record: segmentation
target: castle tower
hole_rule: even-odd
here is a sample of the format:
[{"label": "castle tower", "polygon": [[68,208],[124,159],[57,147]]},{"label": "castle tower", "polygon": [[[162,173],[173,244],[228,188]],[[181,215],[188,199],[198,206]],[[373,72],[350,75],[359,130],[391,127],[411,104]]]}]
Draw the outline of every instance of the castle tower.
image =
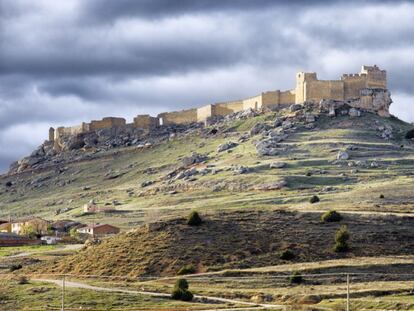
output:
[{"label": "castle tower", "polygon": [[49,132],[49,141],[52,142],[54,141],[55,137],[55,129],[52,127],[50,127]]},{"label": "castle tower", "polygon": [[300,104],[306,101],[307,99],[307,90],[306,85],[308,81],[316,81],[317,79],[317,74],[315,73],[310,73],[300,72],[296,74],[296,78],[295,99],[295,103]]},{"label": "castle tower", "polygon": [[380,68],[376,65],[372,66],[368,66],[364,65],[361,70],[361,75],[365,74],[367,78],[366,85],[367,88],[372,88],[387,89],[387,82],[386,71],[384,70],[378,69]]}]

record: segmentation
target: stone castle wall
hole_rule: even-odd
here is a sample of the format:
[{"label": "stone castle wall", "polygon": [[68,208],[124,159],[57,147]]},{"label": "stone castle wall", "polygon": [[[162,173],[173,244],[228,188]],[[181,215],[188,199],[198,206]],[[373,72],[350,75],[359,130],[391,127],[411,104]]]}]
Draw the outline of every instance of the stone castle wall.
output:
[{"label": "stone castle wall", "polygon": [[125,126],[127,121],[123,118],[110,117],[106,117],[101,120],[93,120],[89,125],[89,130],[91,131],[120,126]]},{"label": "stone castle wall", "polygon": [[181,124],[196,122],[197,122],[197,109],[195,108],[191,109],[174,112],[170,112],[162,113],[157,116],[160,121],[160,125]]},{"label": "stone castle wall", "polygon": [[155,127],[159,125],[159,118],[157,117],[152,117],[149,115],[138,115],[138,116],[134,118],[133,123],[134,127],[139,128],[146,129],[150,129]]},{"label": "stone castle wall", "polygon": [[[260,109],[268,107],[282,107],[296,103],[301,104],[305,102],[318,102],[325,100],[352,101],[354,105],[363,109],[374,111],[383,116],[389,116],[388,107],[382,106],[384,102],[391,101],[387,87],[386,70],[380,70],[376,65],[373,66],[363,66],[359,74],[343,74],[340,80],[319,80],[316,73],[299,72],[296,76],[296,86],[294,90],[280,91],[280,90],[264,92],[256,96],[240,100],[210,104],[201,107],[179,111],[162,113],[155,117],[148,115],[139,115],[135,117],[133,123],[128,125],[136,128],[149,129],[162,125],[181,124],[196,122],[203,122],[212,117],[226,115],[248,109]],[[127,126],[125,118],[106,117],[101,120],[95,120],[78,126],[53,128],[49,128],[49,141],[55,140],[55,146],[59,146],[59,137],[70,136],[102,129]],[[369,90],[377,90],[372,92]]]}]

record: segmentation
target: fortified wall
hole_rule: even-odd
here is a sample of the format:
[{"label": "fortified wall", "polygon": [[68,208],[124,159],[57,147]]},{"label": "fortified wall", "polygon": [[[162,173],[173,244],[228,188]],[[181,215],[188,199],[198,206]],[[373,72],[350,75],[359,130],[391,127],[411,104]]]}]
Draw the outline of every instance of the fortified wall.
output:
[{"label": "fortified wall", "polygon": [[124,118],[109,117],[72,127],[49,128],[49,140],[54,142],[55,149],[60,149],[59,142],[61,138],[109,128],[128,126],[148,130],[158,126],[199,122],[204,122],[212,117],[223,116],[248,109],[281,108],[294,104],[302,104],[306,102],[318,103],[324,100],[346,101],[351,106],[375,112],[382,116],[389,116],[388,105],[381,104],[386,101],[391,102],[387,88],[387,82],[386,71],[375,66],[363,66],[359,74],[343,74],[340,80],[319,80],[316,73],[299,72],[296,76],[296,87],[292,90],[282,91],[278,90],[265,92],[249,98],[233,101],[210,104],[200,107],[179,111],[162,113],[154,117],[147,115],[137,115],[131,124],[127,124]]}]

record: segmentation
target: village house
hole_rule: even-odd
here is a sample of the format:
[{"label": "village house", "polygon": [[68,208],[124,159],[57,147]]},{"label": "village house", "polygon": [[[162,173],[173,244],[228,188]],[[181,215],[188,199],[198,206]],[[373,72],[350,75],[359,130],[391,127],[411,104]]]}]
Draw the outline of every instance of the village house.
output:
[{"label": "village house", "polygon": [[1,223],[0,226],[0,232],[3,233],[11,233],[11,223],[7,222],[3,223]]},{"label": "village house", "polygon": [[63,238],[56,236],[43,236],[42,238],[41,236],[41,241],[45,244],[50,245],[54,245],[63,240],[61,239]]},{"label": "village house", "polygon": [[84,205],[83,207],[84,213],[93,213],[106,212],[110,212],[115,211],[115,208],[111,206],[103,206],[99,207],[92,199],[92,201],[85,204]]},{"label": "village house", "polygon": [[11,224],[11,232],[17,234],[22,235],[26,235],[29,233],[33,233],[37,235],[43,235],[48,233],[49,227],[49,222],[39,217],[31,217],[33,218],[21,219],[16,221],[12,221]]},{"label": "village house", "polygon": [[77,233],[78,232],[82,234],[88,234],[94,236],[101,236],[118,234],[121,230],[119,228],[108,224],[93,224],[77,229]]},{"label": "village house", "polygon": [[53,222],[51,225],[52,229],[58,234],[63,235],[68,234],[72,228],[76,228],[76,229],[82,226],[83,225],[79,222],[71,220],[60,220]]}]

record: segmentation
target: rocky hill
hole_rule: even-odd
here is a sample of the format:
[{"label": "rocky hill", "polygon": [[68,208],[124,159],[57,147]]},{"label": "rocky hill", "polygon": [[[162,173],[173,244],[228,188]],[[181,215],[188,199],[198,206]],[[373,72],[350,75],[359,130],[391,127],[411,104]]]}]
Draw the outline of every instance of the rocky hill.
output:
[{"label": "rocky hill", "polygon": [[[55,219],[74,218],[83,222],[107,221],[128,229],[145,222],[182,215],[187,210],[199,208],[206,212],[237,208],[286,208],[296,210],[316,209],[308,204],[309,195],[318,194],[322,199],[316,208],[320,210],[334,208],[359,211],[410,212],[412,174],[414,170],[414,145],[412,140],[405,139],[405,134],[412,126],[393,117],[385,118],[334,103],[334,115],[328,103],[317,107],[310,105],[295,105],[280,111],[246,111],[218,119],[209,126],[193,125],[161,128],[152,134],[143,134],[139,143],[131,141],[129,136],[112,136],[92,148],[79,147],[42,158],[42,162],[13,169],[0,179],[0,217],[11,215],[15,217],[34,215]],[[82,205],[94,199],[98,206],[115,205],[116,212],[91,215],[83,213]],[[39,150],[28,159],[39,159]],[[127,142],[118,144],[115,140]],[[378,199],[381,193],[385,199]]]},{"label": "rocky hill", "polygon": [[[358,277],[359,296],[409,294],[412,287],[412,277],[404,275],[413,268],[414,236],[412,212],[414,172],[414,141],[405,137],[413,126],[393,117],[385,118],[373,113],[349,107],[343,102],[324,101],[317,105],[294,105],[282,110],[245,111],[213,120],[206,126],[198,124],[159,128],[154,132],[108,135],[93,133],[77,137],[78,144],[68,143],[62,152],[48,154],[45,144],[0,179],[0,217],[37,215],[49,219],[70,219],[83,223],[101,222],[119,226],[123,232],[114,237],[87,243],[78,253],[64,257],[23,262],[26,266],[20,272],[137,276],[175,276],[182,267],[190,266],[194,273],[214,271],[224,276],[229,269],[256,269],[260,276],[264,270],[289,275],[291,270],[314,265],[310,273],[354,272],[371,274]],[[270,280],[254,279],[256,283],[232,281],[225,286],[211,276],[210,286],[191,280],[196,293],[242,299],[269,299],[278,303],[298,299],[305,292],[309,294],[322,293],[327,299],[344,297],[340,278],[312,281],[296,288],[286,281],[277,284]],[[345,224],[350,235],[349,252],[337,253],[333,250],[335,232]],[[334,209],[342,215],[341,222],[325,223],[320,221],[321,213]],[[186,218],[192,210],[197,210],[205,221],[198,228],[187,225]],[[170,284],[137,284],[138,288],[168,292]],[[84,213],[83,205],[91,201],[106,212]],[[390,280],[380,275],[385,271],[394,273]],[[89,135],[98,135],[92,147]],[[250,276],[251,271],[233,272]],[[290,252],[289,258],[281,256],[286,250]],[[401,311],[405,305],[398,300],[398,307]],[[322,300],[318,295],[313,303]]]}]

